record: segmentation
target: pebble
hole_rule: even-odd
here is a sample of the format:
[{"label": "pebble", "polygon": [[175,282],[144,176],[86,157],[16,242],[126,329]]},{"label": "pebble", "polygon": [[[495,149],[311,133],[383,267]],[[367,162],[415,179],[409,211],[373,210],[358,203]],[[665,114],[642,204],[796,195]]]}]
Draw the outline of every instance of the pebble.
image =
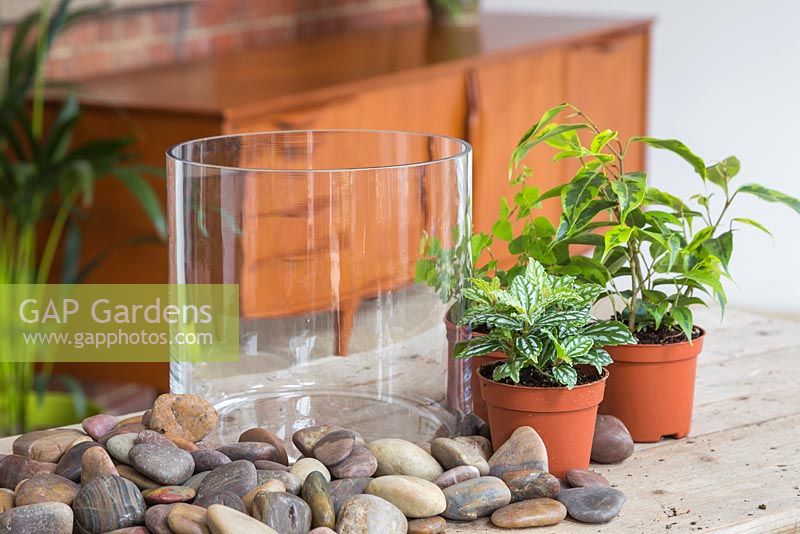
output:
[{"label": "pebble", "polygon": [[118,423],[119,426],[123,425],[137,423],[143,423],[141,414],[137,415],[132,415],[123,419],[121,419]]},{"label": "pebble", "polygon": [[264,460],[259,460],[254,462],[253,463],[257,470],[276,470],[289,472],[290,470],[289,466],[274,461]]},{"label": "pebble", "polygon": [[307,534],[312,526],[312,511],[309,505],[301,498],[286,492],[269,492],[258,494],[253,502],[251,510],[253,517],[282,534]]},{"label": "pebble", "polygon": [[209,534],[206,509],[198,506],[184,503],[180,503],[172,506],[167,518],[167,523],[171,531],[177,534]]},{"label": "pebble", "polygon": [[312,527],[325,526],[332,529],[335,525],[336,516],[332,497],[329,486],[329,482],[321,472],[317,471],[313,471],[308,474],[303,484],[301,492],[302,498],[310,506],[312,517]]},{"label": "pebble", "polygon": [[233,493],[241,497],[245,495],[257,485],[256,469],[251,462],[244,460],[238,460],[219,467],[210,472],[201,483],[197,491],[197,495],[201,496],[205,494],[211,495],[217,493],[228,491]]},{"label": "pebble", "polygon": [[12,454],[0,459],[0,488],[14,489],[22,480],[29,478],[36,474],[45,473],[54,473],[57,465],[53,463],[36,461],[20,455]]},{"label": "pebble", "polygon": [[33,460],[44,462],[57,463],[69,447],[76,439],[85,435],[84,433],[73,429],[56,429],[54,430],[44,430],[26,433],[20,436],[13,442],[12,447],[13,453],[19,455],[28,457]]},{"label": "pebble", "polygon": [[440,488],[443,489],[452,485],[481,476],[479,470],[473,466],[460,466],[447,470],[431,481]]},{"label": "pebble", "polygon": [[257,470],[257,485],[261,485],[271,480],[277,480],[283,483],[287,492],[297,495],[300,493],[302,484],[299,478],[290,472],[278,470]]},{"label": "pebble", "polygon": [[385,500],[373,495],[357,495],[350,498],[342,504],[341,510],[334,530],[339,534],[406,534],[408,529],[407,519],[397,507]]},{"label": "pebble", "polygon": [[190,453],[175,447],[158,444],[140,444],[134,446],[129,453],[131,465],[140,473],[162,485],[180,485],[191,477],[194,471],[194,461]]},{"label": "pebble", "polygon": [[223,505],[243,513],[249,513],[241,497],[231,492],[219,492],[221,493],[209,494],[205,494],[195,499],[193,504],[207,509],[209,507],[213,505]]},{"label": "pebble", "polygon": [[182,486],[163,486],[143,491],[142,495],[148,505],[165,504],[171,504],[190,501],[195,498],[196,492],[194,489]]},{"label": "pebble", "polygon": [[105,534],[150,534],[148,530],[144,527],[140,526],[135,526],[119,529],[113,530]]},{"label": "pebble", "polygon": [[100,476],[119,476],[119,473],[111,458],[105,449],[101,447],[90,447],[84,453],[82,457],[81,472],[81,484],[85,485]]},{"label": "pebble", "polygon": [[336,430],[341,430],[341,428],[334,425],[321,424],[309,427],[296,431],[292,437],[292,441],[295,446],[305,457],[313,457],[313,448],[320,439],[327,434]]},{"label": "pebble", "polygon": [[620,419],[610,415],[597,415],[591,451],[591,461],[604,464],[621,462],[632,455],[634,451],[634,443],[631,434]]},{"label": "pebble", "polygon": [[194,471],[195,474],[201,472],[210,471],[222,465],[230,463],[233,460],[221,452],[214,450],[198,450],[190,453],[194,461],[195,466]]},{"label": "pebble", "polygon": [[482,476],[488,475],[490,470],[488,462],[480,448],[476,443],[469,441],[458,441],[451,439],[442,437],[433,439],[430,446],[431,454],[445,470],[460,466],[473,466],[477,468]]},{"label": "pebble", "polygon": [[157,504],[159,505],[149,506],[146,512],[144,523],[148,530],[153,534],[174,534],[168,523],[168,516],[174,505],[168,504]]},{"label": "pebble", "polygon": [[367,446],[377,460],[378,466],[375,474],[379,476],[392,475],[408,475],[431,481],[443,473],[441,465],[427,452],[415,444],[405,440],[392,438],[385,438],[370,442]]},{"label": "pebble", "polygon": [[103,533],[116,529],[139,525],[144,521],[146,506],[140,492],[133,483],[121,477],[101,475],[82,487],[73,501],[73,510],[75,517],[75,522],[78,532],[95,533]]},{"label": "pebble", "polygon": [[117,435],[109,439],[106,444],[106,449],[109,455],[118,461],[126,464],[130,464],[129,454],[139,436],[137,434],[129,433]]},{"label": "pebble", "polygon": [[101,446],[97,442],[91,441],[76,443],[68,449],[58,462],[55,469],[55,473],[75,482],[79,482],[81,478],[82,462],[83,455],[88,448]]},{"label": "pebble", "polygon": [[175,445],[172,441],[161,433],[148,429],[140,432],[137,435],[134,442],[135,445],[144,444],[158,444]]},{"label": "pebble", "polygon": [[12,534],[71,534],[73,530],[73,511],[68,505],[58,502],[40,503],[14,508],[0,514],[0,532]]},{"label": "pebble", "polygon": [[315,528],[308,532],[308,534],[335,534],[337,533],[333,530],[329,528],[325,527],[317,527],[319,528]]},{"label": "pebble", "polygon": [[132,482],[141,490],[146,490],[153,489],[160,486],[158,483],[139,473],[132,467],[125,465],[120,465],[116,466],[118,472],[118,475]]},{"label": "pebble", "polygon": [[256,427],[247,430],[240,435],[238,442],[259,442],[271,444],[275,449],[275,461],[284,465],[289,465],[288,456],[283,441],[274,433],[266,428]]},{"label": "pebble", "polygon": [[181,437],[191,442],[197,442],[211,433],[217,425],[218,415],[213,406],[200,396],[188,394],[162,394],[157,398],[147,419],[147,427],[152,430]]},{"label": "pebble", "polygon": [[445,532],[447,524],[445,518],[438,516],[433,517],[423,518],[413,520],[408,522],[408,534],[440,534]]},{"label": "pebble", "polygon": [[577,468],[567,471],[565,478],[572,487],[609,487],[610,485],[607,479],[597,472],[585,469],[579,469]]},{"label": "pebble", "polygon": [[328,468],[333,478],[350,478],[371,477],[376,471],[378,466],[377,459],[367,447],[357,444],[353,446],[350,455],[342,461]]},{"label": "pebble", "polygon": [[447,507],[441,515],[448,519],[464,521],[469,521],[492,514],[497,509],[507,505],[511,502],[511,492],[501,479],[491,476],[485,476],[459,483],[444,489],[443,492],[446,498]]},{"label": "pebble", "polygon": [[493,512],[491,516],[491,522],[497,527],[514,529],[554,525],[564,520],[567,514],[567,508],[559,501],[548,498],[538,498],[510,504]]},{"label": "pebble", "polygon": [[396,506],[407,518],[424,518],[441,514],[447,506],[444,494],[440,488],[431,482],[420,478],[398,475],[391,475],[373,479],[367,487],[365,492],[382,498]]},{"label": "pebble", "polygon": [[211,471],[205,471],[203,472],[197,473],[184,482],[182,485],[186,487],[190,487],[196,491],[198,491],[199,487],[202,482]]},{"label": "pebble", "polygon": [[491,475],[497,477],[508,471],[533,469],[548,472],[548,460],[547,453],[544,443],[534,429],[527,426],[523,426],[516,429],[505,443],[495,451],[489,461]]},{"label": "pebble", "polygon": [[22,482],[17,489],[15,493],[15,506],[22,506],[46,502],[60,502],[69,505],[71,505],[80,488],[80,486],[74,482],[61,476],[54,474],[44,473],[46,474],[38,474]]},{"label": "pebble", "polygon": [[352,478],[335,480],[330,483],[330,489],[333,500],[335,511],[338,517],[342,504],[351,497],[364,493],[368,484],[374,479],[370,477],[361,477],[357,478]]},{"label": "pebble", "polygon": [[222,505],[216,504],[208,508],[206,514],[206,520],[212,534],[240,534],[244,533],[253,534],[278,534],[276,531],[263,523],[245,514]]},{"label": "pebble", "polygon": [[142,423],[131,423],[124,425],[118,426],[113,429],[109,432],[101,437],[97,440],[101,445],[105,446],[107,442],[110,438],[120,434],[131,433],[137,434],[146,429]]},{"label": "pebble", "polygon": [[313,456],[326,466],[331,466],[343,461],[351,454],[355,441],[355,435],[352,431],[341,429],[343,430],[336,430],[325,435],[317,441],[313,448]]},{"label": "pebble", "polygon": [[465,415],[459,411],[457,414],[456,428],[453,434],[454,437],[463,436],[480,435],[490,440],[491,438],[489,426],[484,420],[474,413],[470,413]]},{"label": "pebble", "polygon": [[621,491],[608,487],[588,487],[562,490],[558,496],[558,500],[565,505],[569,515],[576,520],[587,523],[605,523],[617,516],[626,501],[626,497]]},{"label": "pebble", "polygon": [[561,490],[561,484],[559,479],[553,475],[549,473],[537,470],[519,470],[515,471],[507,471],[500,476],[510,490],[512,495],[512,502],[530,499],[541,498],[555,498]]},{"label": "pebble", "polygon": [[196,451],[201,449],[193,442],[181,436],[176,435],[172,434],[165,434],[164,437],[168,439],[173,445],[187,452],[191,452]]},{"label": "pebble", "polygon": [[276,457],[276,448],[267,443],[255,442],[241,442],[219,447],[217,450],[232,460],[247,460],[252,462],[260,460],[274,460]]},{"label": "pebble", "polygon": [[260,493],[286,492],[286,486],[279,480],[270,480],[257,486],[242,498],[244,505],[247,510],[250,510],[255,497]]},{"label": "pebble", "polygon": [[82,421],[82,427],[85,432],[95,440],[98,441],[105,435],[112,431],[118,425],[118,418],[112,415],[101,414],[97,415],[91,416]]},{"label": "pebble", "polygon": [[5,488],[0,488],[0,513],[9,510],[14,507],[15,503],[15,491]]},{"label": "pebble", "polygon": [[493,448],[490,440],[480,435],[474,435],[472,436],[460,436],[453,438],[456,442],[468,444],[471,444],[477,447],[484,459],[489,460],[493,453]]},{"label": "pebble", "polygon": [[319,461],[313,458],[302,458],[295,463],[290,469],[290,473],[294,474],[300,481],[301,485],[304,482],[309,473],[314,471],[318,471],[323,474],[323,475],[327,481],[331,481],[331,475],[327,468]]}]

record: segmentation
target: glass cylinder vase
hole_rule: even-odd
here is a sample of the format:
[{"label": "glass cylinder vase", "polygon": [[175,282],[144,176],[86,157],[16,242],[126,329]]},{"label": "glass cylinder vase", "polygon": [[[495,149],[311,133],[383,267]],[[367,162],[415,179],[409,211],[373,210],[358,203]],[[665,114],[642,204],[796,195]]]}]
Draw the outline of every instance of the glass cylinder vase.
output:
[{"label": "glass cylinder vase", "polygon": [[217,439],[234,442],[242,430],[257,426],[269,427],[288,442],[295,430],[321,423],[338,425],[361,433],[365,439],[396,437],[422,442],[452,427],[454,411],[464,408],[462,366],[450,364],[445,317],[469,274],[471,147],[456,138],[406,132],[341,130],[256,133],[201,139],[177,145],[168,151],[168,200],[170,235],[170,282],[177,284],[239,284],[240,337],[238,361],[211,363],[171,362],[171,391],[199,394],[214,404],[220,413]]}]

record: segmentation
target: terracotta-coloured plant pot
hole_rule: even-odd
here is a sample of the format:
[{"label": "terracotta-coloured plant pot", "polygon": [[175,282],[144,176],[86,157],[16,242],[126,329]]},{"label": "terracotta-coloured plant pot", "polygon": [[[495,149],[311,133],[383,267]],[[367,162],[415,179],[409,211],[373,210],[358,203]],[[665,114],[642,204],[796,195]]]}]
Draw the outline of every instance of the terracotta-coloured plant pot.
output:
[{"label": "terracotta-coloured plant pot", "polygon": [[452,357],[456,343],[468,340],[472,337],[486,335],[479,332],[471,332],[468,328],[457,326],[450,318],[450,312],[448,312],[445,321],[447,335],[449,362],[448,360],[447,405],[451,412],[460,411],[465,413],[471,410],[486,422],[488,417],[486,407],[481,397],[478,376],[478,370],[481,365],[505,359],[505,354],[497,352],[468,360],[458,360]]},{"label": "terracotta-coloured plant pot", "polygon": [[455,345],[459,342],[468,340],[471,334],[468,328],[457,326],[450,318],[450,310],[445,318],[445,323],[448,346],[447,379],[446,400],[448,410],[452,413],[466,413],[470,411],[472,394],[470,391],[471,377],[469,361],[453,359]]},{"label": "terracotta-coloured plant pot", "polygon": [[697,358],[702,349],[705,332],[701,328],[701,335],[690,344],[688,341],[666,345],[652,344],[624,345],[606,348],[614,361],[609,367],[612,376],[608,381],[604,400],[599,409],[599,413],[613,415],[622,420],[636,442],[655,442],[666,436],[680,438],[687,436],[691,426]]},{"label": "terracotta-coloured plant pot", "polygon": [[[494,352],[488,354],[470,359],[471,375],[470,379],[472,404],[472,411],[484,420],[488,422],[488,415],[487,406],[482,397],[479,374],[479,368],[485,364],[506,360],[506,354],[499,352]],[[485,334],[475,333],[472,335],[479,336]]]},{"label": "terracotta-coloured plant pot", "polygon": [[547,449],[550,473],[562,479],[568,470],[575,468],[587,468],[589,464],[598,405],[602,400],[606,382],[609,374],[606,370],[600,379],[589,384],[577,386],[570,390],[566,388],[545,388],[507,385],[490,380],[479,373],[481,395],[486,403],[488,411],[488,420],[491,430],[493,447],[496,451],[518,427],[529,426],[535,429],[542,439]]}]

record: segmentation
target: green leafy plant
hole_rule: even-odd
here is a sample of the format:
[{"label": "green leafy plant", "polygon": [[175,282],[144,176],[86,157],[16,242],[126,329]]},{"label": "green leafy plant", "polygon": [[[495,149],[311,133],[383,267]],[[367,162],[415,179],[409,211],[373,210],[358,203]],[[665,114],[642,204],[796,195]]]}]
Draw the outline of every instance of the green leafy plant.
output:
[{"label": "green leafy plant", "polygon": [[613,362],[603,346],[636,343],[636,339],[623,323],[616,321],[598,321],[591,314],[592,305],[604,289],[600,285],[580,282],[571,275],[555,276],[547,273],[543,265],[532,258],[527,258],[525,269],[513,276],[507,286],[503,286],[499,278],[471,280],[471,286],[464,290],[464,296],[469,304],[460,324],[475,328],[488,328],[487,335],[474,337],[457,345],[454,356],[458,358],[471,358],[494,352],[506,353],[507,360],[493,368],[493,379],[497,381],[508,379],[514,383],[520,383],[520,373],[525,369],[534,369],[536,374],[568,388],[574,387],[578,380],[577,365],[592,365],[601,375],[603,367]]},{"label": "green leafy plant", "polygon": [[[44,2],[39,12],[33,13],[18,22],[7,53],[0,91],[0,241],[0,284],[41,284],[49,281],[57,251],[62,248],[62,281],[69,283],[78,282],[107,255],[106,251],[82,265],[80,221],[86,218],[85,210],[92,204],[94,186],[99,180],[113,178],[123,183],[137,200],[153,223],[159,241],[166,236],[166,225],[160,202],[144,175],[154,170],[131,164],[136,156],[129,151],[132,139],[115,137],[90,141],[74,146],[73,138],[76,125],[80,118],[80,106],[73,91],[66,97],[49,125],[44,122],[44,65],[53,41],[66,28],[98,12],[98,7],[69,11],[69,0],[62,0],[51,10],[48,2]],[[0,331],[0,413],[3,417],[0,434],[25,429],[27,397],[37,383],[42,392],[48,381],[34,378],[35,355],[31,346],[23,344],[17,335]],[[3,291],[2,313],[9,313],[11,291]],[[10,321],[0,316],[0,329],[7,330]],[[15,362],[11,362],[3,355],[16,354]],[[44,229],[44,243],[37,240]],[[45,365],[44,376],[49,376],[49,366]],[[72,390],[74,382],[63,379]]]},{"label": "green leafy plant", "polygon": [[[487,246],[498,240],[508,242],[508,249],[519,258],[511,270],[496,273],[501,278],[512,277],[525,269],[530,257],[540,262],[550,273],[572,275],[601,285],[606,289],[598,296],[608,296],[617,317],[625,321],[632,333],[657,332],[665,343],[692,338],[694,324],[691,306],[706,304],[706,297],[715,298],[723,310],[727,300],[722,280],[730,277],[729,269],[735,232],[746,225],[769,233],[765,227],[752,218],[731,215],[731,208],[738,196],[747,195],[787,206],[800,213],[800,200],[752,182],[735,187],[734,179],[740,172],[740,162],[732,156],[709,165],[679,140],[648,137],[633,137],[623,142],[616,131],[599,127],[577,108],[566,103],[548,110],[522,137],[512,155],[509,167],[509,180],[519,187],[510,206],[504,199]],[[626,166],[626,156],[634,143],[671,151],[689,164],[706,190],[693,196],[688,203],[667,192],[648,185],[646,173]],[[577,162],[578,170],[570,181],[543,192],[529,183],[532,171],[520,163],[530,150],[541,144],[555,148],[554,161],[569,159]],[[562,213],[556,227],[535,211],[541,202],[550,198],[561,198]],[[592,255],[573,254],[569,248],[575,245],[593,246]],[[524,220],[523,228],[515,235],[513,223]],[[555,121],[562,116],[566,122]]]}]

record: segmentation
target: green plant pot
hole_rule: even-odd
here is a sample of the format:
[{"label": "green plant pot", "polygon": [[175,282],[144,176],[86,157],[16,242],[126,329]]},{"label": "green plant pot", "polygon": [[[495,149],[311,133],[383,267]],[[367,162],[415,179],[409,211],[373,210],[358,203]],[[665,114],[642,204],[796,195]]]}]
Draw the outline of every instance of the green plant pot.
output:
[{"label": "green plant pot", "polygon": [[81,422],[83,418],[101,413],[102,409],[97,404],[87,401],[85,414],[77,413],[72,397],[69,393],[51,392],[46,392],[40,402],[35,393],[29,393],[27,400],[28,415],[25,427],[25,431],[65,426]]}]

